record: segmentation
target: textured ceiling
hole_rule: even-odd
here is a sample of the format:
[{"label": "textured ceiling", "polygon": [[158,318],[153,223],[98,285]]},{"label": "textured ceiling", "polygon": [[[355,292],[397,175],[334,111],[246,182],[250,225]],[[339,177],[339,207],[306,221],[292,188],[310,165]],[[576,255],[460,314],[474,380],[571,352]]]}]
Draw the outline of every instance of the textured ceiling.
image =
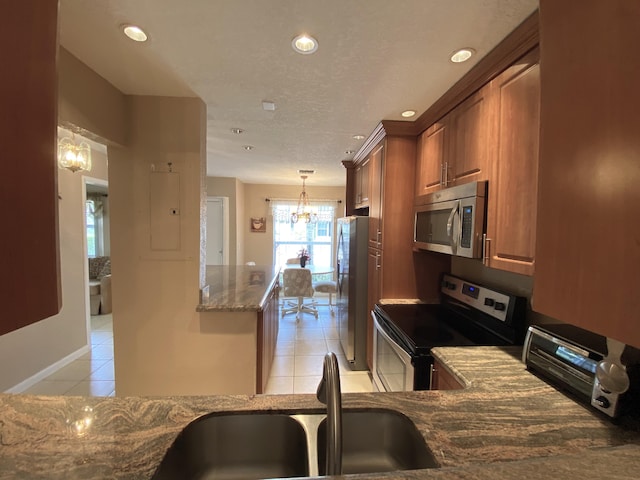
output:
[{"label": "textured ceiling", "polygon": [[[60,0],[60,41],[63,46],[125,94],[200,97],[207,103],[207,175],[235,177],[246,183],[300,184],[297,169],[315,169],[317,173],[306,182],[310,185],[344,185],[345,174],[341,161],[353,157],[344,151],[358,149],[364,141],[351,138],[356,134],[368,135],[382,119],[401,120],[400,112],[411,108],[421,114],[482,57],[538,7],[538,0],[71,0]],[[291,49],[291,39],[303,31],[319,39],[319,49],[314,55],[299,55]],[[137,24],[146,30],[151,39],[142,45],[124,38],[118,26],[125,23]],[[452,52],[461,47],[473,47],[479,54],[466,64],[454,64],[447,60]],[[263,111],[262,100],[276,102],[276,111]],[[235,126],[244,130],[239,136],[230,132]],[[251,145],[255,148],[247,152],[242,146]]]}]

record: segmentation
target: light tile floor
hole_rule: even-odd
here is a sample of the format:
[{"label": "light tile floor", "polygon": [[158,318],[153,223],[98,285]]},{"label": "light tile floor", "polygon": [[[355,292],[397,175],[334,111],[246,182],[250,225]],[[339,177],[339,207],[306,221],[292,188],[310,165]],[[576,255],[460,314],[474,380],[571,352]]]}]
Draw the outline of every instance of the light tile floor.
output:
[{"label": "light tile floor", "polygon": [[22,393],[28,394],[51,395],[111,396],[115,396],[115,389],[112,314],[91,316],[91,351],[45,378]]},{"label": "light tile floor", "polygon": [[[338,356],[342,393],[372,392],[372,383],[368,372],[351,371],[340,346],[335,317],[331,315],[328,306],[319,306],[319,319],[314,318],[311,314],[302,314],[300,322],[296,322],[294,313],[280,318],[280,327],[274,362],[265,394],[315,393],[322,374],[323,358],[327,351],[333,351]],[[115,382],[113,356],[113,338],[112,315],[98,315],[91,318],[91,351],[26,390],[25,394],[56,395],[115,396]]]},{"label": "light tile floor", "polygon": [[324,355],[329,351],[336,353],[338,359],[341,383],[342,393],[370,392],[374,390],[368,371],[352,371],[347,362],[339,341],[336,319],[330,312],[328,306],[318,306],[319,319],[310,314],[301,314],[301,320],[297,322],[294,314],[288,314],[280,318],[280,326],[274,361],[265,393],[272,394],[315,393],[322,375],[323,361]]}]

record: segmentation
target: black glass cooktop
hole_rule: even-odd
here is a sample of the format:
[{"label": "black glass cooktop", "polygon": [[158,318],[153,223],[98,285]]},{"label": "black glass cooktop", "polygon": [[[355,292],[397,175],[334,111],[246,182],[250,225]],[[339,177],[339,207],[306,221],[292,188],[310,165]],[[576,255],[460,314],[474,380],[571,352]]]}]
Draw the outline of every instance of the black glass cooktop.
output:
[{"label": "black glass cooktop", "polygon": [[509,343],[484,328],[473,319],[459,314],[440,304],[386,304],[375,306],[375,310],[381,318],[385,331],[411,355],[428,355],[431,348],[441,346],[498,345],[504,345]]}]

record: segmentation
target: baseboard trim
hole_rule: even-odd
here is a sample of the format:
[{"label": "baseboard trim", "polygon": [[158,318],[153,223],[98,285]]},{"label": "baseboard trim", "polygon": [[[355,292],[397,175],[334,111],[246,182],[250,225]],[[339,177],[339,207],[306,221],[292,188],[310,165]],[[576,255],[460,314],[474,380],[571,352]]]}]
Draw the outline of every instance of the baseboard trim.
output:
[{"label": "baseboard trim", "polygon": [[30,377],[4,392],[4,393],[15,394],[22,393],[29,388],[65,366],[76,360],[91,350],[90,345],[86,345],[63,358]]}]

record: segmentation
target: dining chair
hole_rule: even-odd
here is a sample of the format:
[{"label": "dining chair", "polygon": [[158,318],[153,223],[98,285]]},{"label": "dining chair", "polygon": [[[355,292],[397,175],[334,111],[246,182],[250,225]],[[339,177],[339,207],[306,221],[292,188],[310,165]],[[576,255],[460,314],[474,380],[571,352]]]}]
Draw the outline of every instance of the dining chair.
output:
[{"label": "dining chair", "polygon": [[285,268],[283,272],[283,297],[297,297],[297,302],[288,302],[290,307],[282,306],[282,318],[286,314],[296,312],[296,321],[300,321],[300,313],[311,313],[318,319],[318,312],[313,301],[309,304],[304,304],[304,298],[312,298],[314,294],[314,290],[312,284],[312,277],[309,269],[295,267],[297,268]]},{"label": "dining chair", "polygon": [[328,305],[330,310],[331,315],[334,315],[334,311],[333,307],[332,298],[334,294],[337,294],[337,282],[333,280],[322,280],[311,283],[315,292],[329,294],[329,301]]}]

